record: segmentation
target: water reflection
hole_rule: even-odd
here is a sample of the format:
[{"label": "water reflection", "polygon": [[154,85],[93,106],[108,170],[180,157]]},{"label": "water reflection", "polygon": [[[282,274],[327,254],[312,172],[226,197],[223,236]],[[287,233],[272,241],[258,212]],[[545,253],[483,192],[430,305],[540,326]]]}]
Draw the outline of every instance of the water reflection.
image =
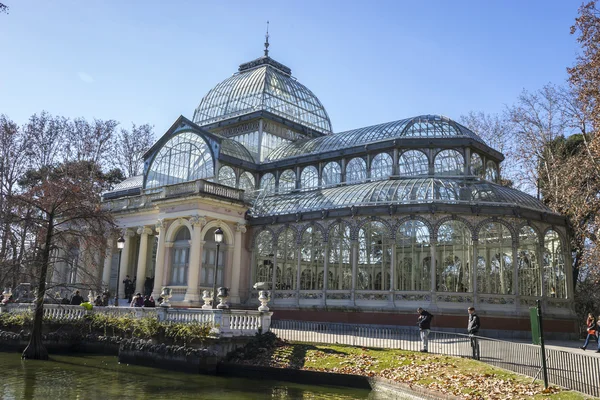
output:
[{"label": "water reflection", "polygon": [[0,364],[2,368],[0,384],[0,398],[5,400],[62,399],[100,400],[113,399],[166,399],[170,400],[201,399],[237,400],[256,399],[330,399],[334,400],[369,399],[369,391],[363,390],[303,385],[267,380],[251,380],[179,373],[143,367],[118,364],[116,357],[80,355],[74,356],[55,356],[49,361],[21,360],[19,353],[0,353]]}]

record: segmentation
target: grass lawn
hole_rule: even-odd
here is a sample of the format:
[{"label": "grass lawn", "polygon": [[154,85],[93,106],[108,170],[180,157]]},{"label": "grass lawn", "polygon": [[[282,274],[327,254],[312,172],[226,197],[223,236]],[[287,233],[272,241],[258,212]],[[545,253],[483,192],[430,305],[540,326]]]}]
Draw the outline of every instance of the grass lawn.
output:
[{"label": "grass lawn", "polygon": [[326,345],[286,342],[274,338],[270,340],[263,339],[239,350],[230,358],[231,362],[243,364],[360,375],[373,377],[377,376],[410,385],[420,386],[440,393],[449,394],[469,399],[561,399],[570,400],[591,398],[575,392],[565,391],[557,387],[552,387],[545,391],[541,382],[532,383],[532,379],[473,360],[454,357],[399,350],[354,347],[339,345]]}]

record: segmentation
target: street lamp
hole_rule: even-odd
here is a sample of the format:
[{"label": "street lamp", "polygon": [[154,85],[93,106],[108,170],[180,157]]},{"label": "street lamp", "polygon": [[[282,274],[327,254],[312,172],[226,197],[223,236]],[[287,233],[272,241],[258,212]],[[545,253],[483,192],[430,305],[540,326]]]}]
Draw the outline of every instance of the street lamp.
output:
[{"label": "street lamp", "polygon": [[216,308],[217,292],[216,293],[217,285],[217,272],[219,260],[219,253],[220,245],[223,240],[223,231],[219,226],[214,233],[214,237],[216,244],[216,259],[214,271],[213,282],[213,295],[212,308],[214,309]]},{"label": "street lamp", "polygon": [[115,307],[119,307],[119,288],[120,272],[121,256],[123,247],[124,248],[125,244],[125,240],[122,235],[117,241],[117,247],[119,250],[119,259],[118,263],[117,282],[116,288],[115,303]]}]

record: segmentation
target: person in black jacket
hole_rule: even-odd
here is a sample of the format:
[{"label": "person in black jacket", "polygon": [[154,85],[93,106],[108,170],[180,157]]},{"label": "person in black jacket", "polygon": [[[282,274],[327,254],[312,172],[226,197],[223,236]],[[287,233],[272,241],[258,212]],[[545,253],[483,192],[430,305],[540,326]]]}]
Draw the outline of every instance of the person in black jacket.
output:
[{"label": "person in black jacket", "polygon": [[470,339],[473,355],[473,359],[480,360],[480,352],[478,340],[476,335],[478,334],[480,327],[480,320],[475,311],[475,307],[469,307],[468,310],[469,315],[468,326],[468,332]]},{"label": "person in black jacket", "polygon": [[70,304],[73,305],[79,305],[84,302],[84,300],[80,293],[78,289],[73,296],[72,296]]},{"label": "person in black jacket", "polygon": [[428,352],[428,338],[430,331],[431,321],[434,316],[422,308],[418,308],[417,312],[419,315],[417,324],[418,324],[420,331],[420,336],[422,341],[423,347],[420,351],[425,353]]}]

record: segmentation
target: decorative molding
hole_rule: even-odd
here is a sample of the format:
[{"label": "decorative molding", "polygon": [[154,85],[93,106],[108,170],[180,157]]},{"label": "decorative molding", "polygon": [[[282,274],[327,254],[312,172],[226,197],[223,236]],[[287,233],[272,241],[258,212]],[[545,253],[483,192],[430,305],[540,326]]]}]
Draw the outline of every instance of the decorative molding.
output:
[{"label": "decorative molding", "polygon": [[195,215],[191,217],[190,216],[189,221],[193,227],[196,227],[197,226],[201,228],[205,226],[207,224],[207,220],[206,217],[197,215]]},{"label": "decorative molding", "polygon": [[153,232],[151,228],[144,226],[140,226],[139,228],[138,226],[137,233],[139,235],[151,235]]},{"label": "decorative molding", "polygon": [[128,237],[133,237],[137,234],[136,233],[133,229],[129,228],[125,228],[123,231],[123,236]]},{"label": "decorative molding", "polygon": [[236,223],[235,226],[235,231],[237,232],[241,232],[242,234],[247,232],[247,225],[245,224],[240,223]]},{"label": "decorative molding", "polygon": [[166,227],[166,221],[165,223],[164,219],[158,219],[155,225],[155,230],[160,233],[160,231],[165,229]]},{"label": "decorative molding", "polygon": [[174,246],[174,242],[165,242],[165,247],[170,248],[172,248]]}]

